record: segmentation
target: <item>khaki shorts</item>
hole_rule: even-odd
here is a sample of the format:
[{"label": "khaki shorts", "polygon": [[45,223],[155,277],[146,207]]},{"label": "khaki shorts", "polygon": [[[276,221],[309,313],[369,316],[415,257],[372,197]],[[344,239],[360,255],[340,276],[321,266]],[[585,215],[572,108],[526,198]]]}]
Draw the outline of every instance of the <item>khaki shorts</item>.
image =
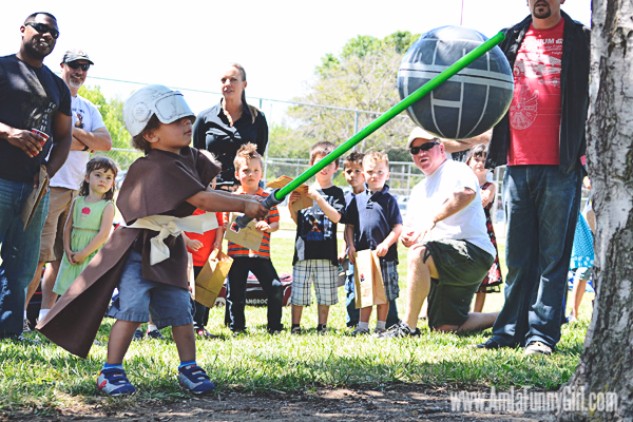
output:
[{"label": "khaki shorts", "polygon": [[49,196],[50,200],[49,211],[45,221],[41,236],[40,251],[39,262],[49,262],[61,260],[63,253],[63,230],[72,202],[78,191],[65,188],[51,187]]}]

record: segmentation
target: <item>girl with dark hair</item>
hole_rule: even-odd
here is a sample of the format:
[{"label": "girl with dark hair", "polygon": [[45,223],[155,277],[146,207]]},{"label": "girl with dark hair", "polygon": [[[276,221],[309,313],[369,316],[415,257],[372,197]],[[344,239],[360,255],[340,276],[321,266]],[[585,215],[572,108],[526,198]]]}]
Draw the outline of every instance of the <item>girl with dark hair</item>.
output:
[{"label": "girl with dark hair", "polygon": [[113,160],[103,156],[95,156],[86,164],[86,174],[81,186],[77,197],[73,202],[64,227],[63,238],[64,254],[53,290],[54,294],[63,295],[75,279],[89,263],[92,258],[108,239],[112,231],[115,208],[113,201],[115,187],[114,182],[119,169]]}]

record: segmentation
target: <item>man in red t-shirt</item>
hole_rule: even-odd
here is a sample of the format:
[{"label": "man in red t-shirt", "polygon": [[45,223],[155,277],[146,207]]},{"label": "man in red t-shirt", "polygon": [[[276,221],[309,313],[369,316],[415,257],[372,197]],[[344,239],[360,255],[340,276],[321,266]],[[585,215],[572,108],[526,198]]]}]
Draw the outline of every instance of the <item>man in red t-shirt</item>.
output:
[{"label": "man in red t-shirt", "polygon": [[551,354],[560,338],[560,326],[564,311],[568,267],[579,205],[583,169],[580,160],[585,151],[585,126],[588,104],[589,57],[589,30],[559,9],[564,0],[527,0],[531,15],[506,31],[506,38],[500,46],[514,69],[515,89],[510,110],[493,130],[488,153],[487,168],[507,164],[503,185],[503,192],[507,226],[505,303],[494,325],[492,338],[477,347],[488,349],[503,347],[525,347],[525,354]]}]

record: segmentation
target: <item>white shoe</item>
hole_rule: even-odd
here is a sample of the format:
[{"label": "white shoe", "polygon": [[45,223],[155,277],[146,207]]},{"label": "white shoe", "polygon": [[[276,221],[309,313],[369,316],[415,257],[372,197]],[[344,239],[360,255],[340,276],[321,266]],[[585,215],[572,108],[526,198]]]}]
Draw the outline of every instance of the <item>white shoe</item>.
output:
[{"label": "white shoe", "polygon": [[524,354],[527,356],[538,354],[547,355],[551,355],[552,351],[553,351],[551,347],[539,341],[534,341],[525,347]]}]

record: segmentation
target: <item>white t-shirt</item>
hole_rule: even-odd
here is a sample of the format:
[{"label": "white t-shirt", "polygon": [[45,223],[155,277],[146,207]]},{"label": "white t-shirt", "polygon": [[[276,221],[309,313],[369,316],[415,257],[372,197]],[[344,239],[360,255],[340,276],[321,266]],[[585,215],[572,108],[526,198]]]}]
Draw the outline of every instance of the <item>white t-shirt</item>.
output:
[{"label": "white t-shirt", "polygon": [[476,192],[476,196],[466,207],[455,214],[439,222],[427,236],[424,241],[448,239],[465,240],[494,256],[496,252],[487,232],[485,216],[481,202],[479,183],[474,173],[466,164],[451,160],[447,160],[432,174],[427,176],[415,186],[411,193],[407,208],[407,212],[404,226],[416,229],[420,229],[435,217],[445,202],[453,193],[462,191],[466,187]]},{"label": "white t-shirt", "polygon": [[[50,181],[50,186],[78,190],[85,175],[86,169],[86,165],[90,158],[90,151],[70,151],[66,161]],[[88,132],[92,132],[97,129],[105,127],[101,114],[95,106],[88,100],[80,96],[72,97],[71,107],[73,127],[80,127]]]}]

